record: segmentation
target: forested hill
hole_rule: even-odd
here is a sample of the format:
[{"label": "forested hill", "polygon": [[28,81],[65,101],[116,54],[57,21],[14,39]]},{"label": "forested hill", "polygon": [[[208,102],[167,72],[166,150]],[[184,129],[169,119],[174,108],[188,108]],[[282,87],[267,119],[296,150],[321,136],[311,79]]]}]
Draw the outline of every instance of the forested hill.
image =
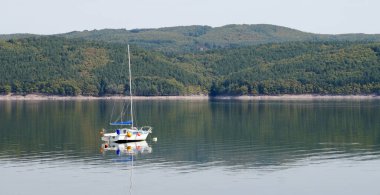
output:
[{"label": "forested hill", "polygon": [[[166,55],[160,52],[145,49],[135,45],[131,45],[134,92],[135,95],[186,95],[195,94],[228,95],[320,94],[380,94],[380,43],[354,42],[313,42],[272,43],[234,48],[219,49],[201,52]],[[129,91],[126,52],[126,45],[119,43],[96,42],[79,39],[71,39],[54,36],[37,37],[5,40],[0,41],[0,93],[16,93],[21,94],[36,93],[66,95],[109,95],[125,93]]]},{"label": "forested hill", "polygon": [[[94,41],[102,41],[112,43],[126,43],[133,44],[145,49],[159,51],[166,53],[181,53],[224,48],[234,48],[244,46],[249,46],[268,43],[276,43],[300,41],[364,41],[373,42],[380,41],[380,35],[353,34],[329,35],[306,33],[301,31],[279,26],[263,24],[255,25],[228,25],[220,27],[200,26],[187,26],[171,27],[152,29],[136,29],[132,30],[118,29],[108,29],[88,31],[78,31],[55,35],[67,38],[79,38]],[[16,34],[12,35],[0,35],[0,39],[6,39],[32,37],[37,35],[23,34]]]}]

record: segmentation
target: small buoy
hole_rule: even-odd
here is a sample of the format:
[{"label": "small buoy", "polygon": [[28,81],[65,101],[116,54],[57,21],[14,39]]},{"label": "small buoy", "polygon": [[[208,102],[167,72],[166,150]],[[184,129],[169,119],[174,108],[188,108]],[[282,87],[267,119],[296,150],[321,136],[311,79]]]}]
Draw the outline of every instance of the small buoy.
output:
[{"label": "small buoy", "polygon": [[157,141],[157,137],[153,137],[155,138],[152,138],[152,141],[156,142]]},{"label": "small buoy", "polygon": [[127,137],[131,137],[132,135],[131,131],[130,133],[129,131],[127,134]]}]

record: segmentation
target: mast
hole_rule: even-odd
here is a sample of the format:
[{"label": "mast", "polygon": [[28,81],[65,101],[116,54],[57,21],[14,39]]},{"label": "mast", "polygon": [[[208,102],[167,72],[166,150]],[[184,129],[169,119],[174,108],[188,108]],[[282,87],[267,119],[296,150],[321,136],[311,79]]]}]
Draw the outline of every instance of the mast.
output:
[{"label": "mast", "polygon": [[129,78],[130,94],[130,100],[131,106],[130,110],[131,118],[131,129],[133,129],[133,105],[132,90],[132,85],[131,70],[130,58],[129,43],[127,46],[128,52],[128,56],[129,72]]}]

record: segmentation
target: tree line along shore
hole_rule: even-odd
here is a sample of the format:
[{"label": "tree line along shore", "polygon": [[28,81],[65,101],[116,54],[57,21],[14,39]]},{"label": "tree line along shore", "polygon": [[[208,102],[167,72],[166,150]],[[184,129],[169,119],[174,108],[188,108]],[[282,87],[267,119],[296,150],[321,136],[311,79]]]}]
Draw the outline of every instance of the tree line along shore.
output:
[{"label": "tree line along shore", "polygon": [[[290,95],[322,95],[326,96],[355,95],[380,95],[380,43],[375,41],[320,41],[307,41],[271,43],[252,45],[232,45],[213,49],[184,52],[170,53],[142,47],[141,44],[131,45],[131,53],[133,89],[133,94],[137,96],[192,96],[196,95],[217,96],[267,96]],[[41,36],[0,40],[0,94],[5,95],[9,94],[18,95],[36,94],[66,96],[92,96],[97,97],[118,96],[129,93],[127,57],[125,43],[114,43],[56,36]]]},{"label": "tree line along shore", "polygon": [[[189,100],[193,101],[216,100],[251,100],[286,101],[299,100],[303,101],[312,100],[373,100],[380,99],[380,96],[376,95],[319,95],[315,94],[313,95],[307,94],[309,95],[287,95],[265,96],[250,96],[246,95],[240,96],[212,96],[202,95],[180,96],[133,96],[133,99],[137,100]],[[115,96],[65,96],[51,95],[35,94],[21,95],[9,94],[7,95],[0,95],[0,101],[17,101],[21,100],[30,101],[58,100],[109,100],[129,100],[131,96],[123,96],[119,95]]]}]

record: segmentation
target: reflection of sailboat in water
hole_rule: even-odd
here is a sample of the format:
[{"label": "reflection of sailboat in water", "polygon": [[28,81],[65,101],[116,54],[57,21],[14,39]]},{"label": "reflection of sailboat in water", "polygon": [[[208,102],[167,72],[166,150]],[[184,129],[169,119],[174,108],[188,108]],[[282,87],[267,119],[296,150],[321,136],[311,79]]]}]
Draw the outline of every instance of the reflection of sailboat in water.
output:
[{"label": "reflection of sailboat in water", "polygon": [[106,142],[101,145],[101,152],[104,153],[110,151],[116,152],[114,153],[119,156],[126,154],[124,155],[132,156],[130,155],[143,154],[150,153],[152,152],[152,148],[150,147],[146,141],[140,141],[138,142],[116,143],[112,142]]},{"label": "reflection of sailboat in water", "polygon": [[120,163],[131,163],[130,172],[130,179],[129,194],[133,195],[132,194],[133,180],[133,176],[134,156],[135,156],[139,154],[147,154],[152,152],[152,148],[150,147],[146,141],[140,141],[136,142],[119,143],[111,142],[106,142],[101,145],[101,147],[100,151],[104,154],[108,152],[113,152],[119,157],[115,159],[113,159],[113,162]]},{"label": "reflection of sailboat in water", "polygon": [[150,126],[143,126],[139,128],[135,126],[134,127],[133,112],[133,106],[132,85],[131,68],[130,59],[129,44],[128,47],[128,54],[129,76],[129,81],[130,103],[130,110],[131,120],[127,121],[123,121],[123,114],[125,113],[124,109],[124,105],[121,112],[120,113],[120,118],[119,116],[120,121],[111,122],[110,125],[119,126],[131,126],[127,128],[119,128],[114,131],[116,132],[110,133],[105,133],[105,129],[101,131],[102,138],[101,138],[103,141],[112,142],[139,141],[146,140],[147,136],[152,132],[152,127]]}]

